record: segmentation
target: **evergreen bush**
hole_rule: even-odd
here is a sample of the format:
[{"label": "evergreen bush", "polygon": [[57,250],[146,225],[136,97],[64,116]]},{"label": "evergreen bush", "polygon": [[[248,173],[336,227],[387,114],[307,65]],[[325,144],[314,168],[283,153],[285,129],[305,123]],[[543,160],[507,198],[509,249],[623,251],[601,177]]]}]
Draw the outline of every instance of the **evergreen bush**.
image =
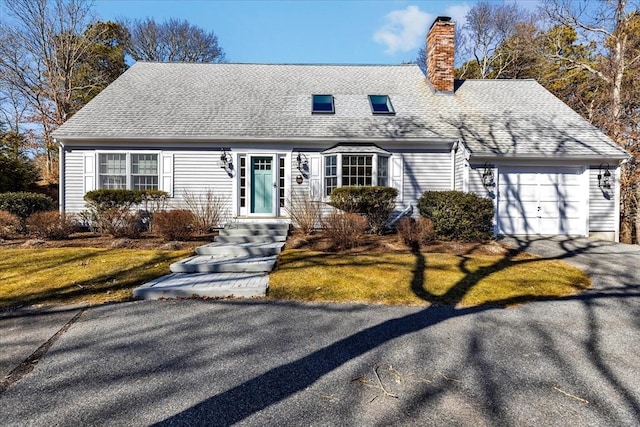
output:
[{"label": "evergreen bush", "polygon": [[0,210],[7,211],[16,216],[20,219],[20,231],[25,231],[25,221],[32,214],[37,212],[53,210],[55,206],[53,199],[43,194],[27,192],[9,192],[5,193],[0,193]]},{"label": "evergreen bush", "polygon": [[394,209],[398,192],[395,188],[375,186],[373,187],[341,187],[337,188],[332,191],[330,204],[335,207],[346,212],[364,214],[366,217],[372,232],[377,233],[382,233],[390,216]]},{"label": "evergreen bush", "polygon": [[456,191],[427,191],[419,198],[418,207],[421,216],[430,219],[433,223],[435,237],[442,240],[452,240],[484,242],[493,239],[493,226],[494,210],[493,201],[475,194]]}]

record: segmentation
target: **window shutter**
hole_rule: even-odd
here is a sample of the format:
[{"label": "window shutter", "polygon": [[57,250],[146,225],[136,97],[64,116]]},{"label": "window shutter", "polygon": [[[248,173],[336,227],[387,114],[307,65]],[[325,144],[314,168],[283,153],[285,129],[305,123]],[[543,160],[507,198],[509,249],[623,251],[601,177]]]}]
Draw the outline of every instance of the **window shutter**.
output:
[{"label": "window shutter", "polygon": [[83,175],[84,179],[83,190],[85,194],[88,192],[96,189],[96,156],[94,152],[85,152],[83,155]]},{"label": "window shutter", "polygon": [[310,192],[310,196],[311,200],[318,201],[322,200],[322,195],[321,168],[321,156],[318,154],[314,154],[309,156],[310,168],[309,172]]},{"label": "window shutter", "polygon": [[392,187],[398,190],[398,196],[397,200],[402,202],[403,198],[403,159],[401,154],[396,153],[390,157],[391,163],[391,187]]},{"label": "window shutter", "polygon": [[162,153],[161,156],[162,161],[161,162],[162,167],[161,172],[161,183],[162,187],[161,190],[167,192],[171,198],[173,195],[173,176],[174,158],[173,154],[166,154]]}]

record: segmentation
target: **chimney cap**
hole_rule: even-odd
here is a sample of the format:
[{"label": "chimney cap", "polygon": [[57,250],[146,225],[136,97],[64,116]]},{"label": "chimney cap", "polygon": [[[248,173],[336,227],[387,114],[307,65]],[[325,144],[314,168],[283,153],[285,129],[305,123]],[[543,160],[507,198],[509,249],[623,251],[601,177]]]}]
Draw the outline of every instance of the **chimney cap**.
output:
[{"label": "chimney cap", "polygon": [[431,26],[430,29],[437,23],[442,22],[442,23],[446,23],[451,22],[451,19],[453,18],[446,16],[438,16],[434,21]]}]

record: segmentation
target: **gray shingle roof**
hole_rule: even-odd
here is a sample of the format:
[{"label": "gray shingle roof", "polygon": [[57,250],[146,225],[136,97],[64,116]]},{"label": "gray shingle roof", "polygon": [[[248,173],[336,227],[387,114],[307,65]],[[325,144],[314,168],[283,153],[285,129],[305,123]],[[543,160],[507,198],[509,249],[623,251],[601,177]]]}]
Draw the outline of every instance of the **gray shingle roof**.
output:
[{"label": "gray shingle roof", "polygon": [[[312,65],[152,63],[138,62],[55,132],[55,138],[98,138],[227,139],[242,138],[303,139],[439,139],[454,140],[462,138],[473,154],[530,155],[623,156],[622,152],[605,136],[534,81],[464,81],[453,96],[433,93],[416,65]],[[367,96],[371,94],[390,95],[396,115],[372,115]],[[336,114],[311,114],[311,94],[333,94]]]}]

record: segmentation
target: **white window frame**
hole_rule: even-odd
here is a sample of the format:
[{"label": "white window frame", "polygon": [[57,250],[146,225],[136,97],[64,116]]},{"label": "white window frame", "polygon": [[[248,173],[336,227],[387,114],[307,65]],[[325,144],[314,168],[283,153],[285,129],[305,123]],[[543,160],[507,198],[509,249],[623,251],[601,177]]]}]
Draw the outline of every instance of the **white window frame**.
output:
[{"label": "white window frame", "polygon": [[[336,188],[344,187],[343,182],[343,175],[342,171],[343,161],[343,156],[372,156],[372,174],[371,178],[372,182],[371,186],[378,186],[379,171],[378,170],[379,158],[383,157],[387,159],[387,181],[386,186],[391,186],[390,179],[390,159],[391,155],[367,152],[366,151],[361,153],[347,152],[339,152],[322,155],[322,188],[323,200],[327,200],[331,197],[327,193],[326,179],[334,176],[326,176],[326,158],[334,156],[336,157],[337,169],[336,173],[337,183]],[[364,185],[368,187],[370,185]]]},{"label": "white window frame", "polygon": [[[161,155],[161,151],[122,151],[120,150],[116,151],[96,151],[96,168],[95,189],[106,189],[102,186],[101,177],[104,174],[100,174],[101,156],[112,154],[125,155],[126,167],[126,184],[125,189],[130,190],[134,190],[133,185],[132,160],[132,155],[139,155],[149,154],[156,155],[157,167],[157,186],[156,190],[162,190],[161,180],[162,174]],[[151,175],[143,175],[147,177]]]}]

